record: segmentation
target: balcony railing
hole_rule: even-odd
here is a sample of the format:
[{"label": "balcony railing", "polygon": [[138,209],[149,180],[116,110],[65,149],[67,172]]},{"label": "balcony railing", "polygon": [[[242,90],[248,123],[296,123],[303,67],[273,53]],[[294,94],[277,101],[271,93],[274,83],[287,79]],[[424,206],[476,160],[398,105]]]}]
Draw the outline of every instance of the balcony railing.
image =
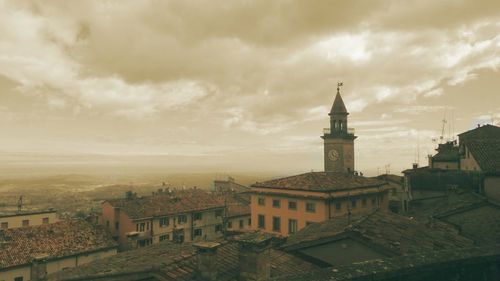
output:
[{"label": "balcony railing", "polygon": [[[326,135],[330,135],[331,133],[331,129],[329,128],[324,128],[323,130],[323,134]],[[355,133],[355,129],[353,128],[348,128],[347,133],[347,134],[354,135]]]}]

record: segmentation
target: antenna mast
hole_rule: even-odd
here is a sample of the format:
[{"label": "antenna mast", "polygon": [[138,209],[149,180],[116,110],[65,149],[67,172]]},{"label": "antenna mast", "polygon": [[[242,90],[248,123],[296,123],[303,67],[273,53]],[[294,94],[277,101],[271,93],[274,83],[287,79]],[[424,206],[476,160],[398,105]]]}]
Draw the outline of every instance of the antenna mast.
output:
[{"label": "antenna mast", "polygon": [[444,116],[442,122],[442,128],[440,138],[440,143],[442,144],[444,140],[445,126],[447,122],[446,119],[446,113],[447,109],[445,108]]},{"label": "antenna mast", "polygon": [[18,200],[18,206],[17,204],[18,210],[18,212],[21,212],[23,203],[23,195],[21,195]]}]

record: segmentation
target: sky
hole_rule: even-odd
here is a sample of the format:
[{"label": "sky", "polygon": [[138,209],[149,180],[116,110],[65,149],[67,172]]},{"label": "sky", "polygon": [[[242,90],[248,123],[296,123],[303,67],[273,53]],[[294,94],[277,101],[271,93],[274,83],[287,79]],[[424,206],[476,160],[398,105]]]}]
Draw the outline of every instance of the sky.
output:
[{"label": "sky", "polygon": [[97,169],[112,167],[116,169],[201,172],[262,172],[284,175],[323,169],[322,129],[329,124],[328,113],[335,95],[337,82],[343,81],[341,92],[349,113],[349,126],[355,128],[358,138],[355,144],[356,169],[372,175],[388,171],[398,173],[417,162],[425,166],[427,154],[432,153],[443,131],[444,139],[451,139],[456,134],[486,123],[500,124],[500,1],[420,0],[397,1],[383,0],[364,1],[238,0],[133,1],[129,0],[75,1],[0,1],[0,172],[24,169],[31,172],[48,167],[76,172],[93,167]]}]

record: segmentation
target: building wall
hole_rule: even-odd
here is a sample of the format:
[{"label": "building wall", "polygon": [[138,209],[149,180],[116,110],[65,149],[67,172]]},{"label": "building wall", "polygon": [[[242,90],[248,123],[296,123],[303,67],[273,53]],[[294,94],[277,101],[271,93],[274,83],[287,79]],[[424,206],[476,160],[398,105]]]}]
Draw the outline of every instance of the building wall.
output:
[{"label": "building wall", "polygon": [[455,162],[441,162],[433,161],[432,166],[432,168],[440,169],[457,170],[459,169],[459,163]]},{"label": "building wall", "polygon": [[56,212],[47,212],[49,213],[27,214],[22,214],[14,216],[0,217],[0,223],[8,223],[8,229],[14,228],[18,228],[23,226],[23,220],[29,220],[29,226],[43,225],[43,219],[48,217],[50,223],[54,223],[59,221]]},{"label": "building wall", "polygon": [[[95,260],[111,256],[117,253],[117,249],[108,249],[106,250],[79,255],[60,259],[48,261],[46,265],[47,274],[51,274],[68,268],[72,268],[78,266],[86,264]],[[14,278],[23,277],[23,280],[26,281],[31,279],[31,265],[26,265],[26,266],[9,270],[4,272],[0,270],[0,281],[14,281]]]},{"label": "building wall", "polygon": [[[251,229],[251,214],[247,215],[234,217],[228,219],[228,223],[227,230],[230,231],[242,231]],[[242,221],[242,223],[243,227],[240,227],[240,221]]]},{"label": "building wall", "polygon": [[14,278],[21,277],[23,277],[23,280],[26,281],[30,279],[31,273],[31,268],[28,264],[27,266],[13,269],[11,270],[5,271],[1,271],[0,269],[0,281],[14,281]]},{"label": "building wall", "polygon": [[481,171],[481,170],[477,162],[472,154],[473,153],[470,153],[468,148],[466,146],[465,151],[465,153],[464,158],[461,158],[460,163],[460,168],[461,170],[470,171]]},{"label": "building wall", "polygon": [[500,176],[487,176],[484,181],[484,188],[485,194],[487,198],[498,203],[500,203]]},{"label": "building wall", "polygon": [[[305,227],[309,223],[319,222],[336,217],[345,216],[350,208],[352,214],[368,213],[378,208],[385,210],[389,210],[389,200],[387,191],[347,197],[343,194],[336,199],[330,202],[327,195],[325,194],[325,199],[318,198],[316,199],[308,197],[298,197],[297,191],[292,191],[293,196],[288,196],[287,191],[282,190],[280,194],[272,195],[255,193],[251,195],[251,219],[252,229],[260,229],[266,232],[280,234],[284,236],[289,236],[289,220],[293,219],[297,221],[297,231]],[[281,222],[279,231],[273,230],[273,217],[279,217]],[[315,213],[306,211],[306,203],[315,203]],[[265,228],[259,228],[259,215],[264,215],[265,219]],[[290,201],[298,203],[296,210],[288,209]],[[280,207],[278,208],[273,206],[273,200],[280,200]],[[264,198],[265,204],[260,206],[258,202],[259,198]],[[337,202],[341,204],[341,210],[337,210],[335,205]],[[356,206],[352,207],[352,201],[356,201]],[[366,199],[366,206],[363,206],[363,199]],[[376,203],[371,203],[373,198]],[[302,192],[308,194],[306,190]],[[318,196],[318,191],[315,195]]]}]

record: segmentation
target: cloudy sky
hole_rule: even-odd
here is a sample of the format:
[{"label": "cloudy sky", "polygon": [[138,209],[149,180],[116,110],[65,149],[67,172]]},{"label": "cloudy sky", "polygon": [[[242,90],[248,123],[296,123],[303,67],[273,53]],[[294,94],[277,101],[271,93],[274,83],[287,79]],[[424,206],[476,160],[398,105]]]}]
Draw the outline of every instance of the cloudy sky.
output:
[{"label": "cloudy sky", "polygon": [[267,172],[283,174],[323,169],[321,129],[328,126],[328,112],[334,97],[337,80],[344,82],[342,93],[350,115],[350,126],[356,128],[356,168],[374,175],[389,164],[392,173],[410,167],[419,154],[421,165],[434,146],[432,139],[441,136],[442,120],[446,117],[445,138],[483,123],[500,123],[500,1],[436,1],[432,0],[314,1],[291,0],[259,1],[123,1],[0,1],[0,158],[4,167],[42,166],[117,165],[123,164],[173,170]]}]

